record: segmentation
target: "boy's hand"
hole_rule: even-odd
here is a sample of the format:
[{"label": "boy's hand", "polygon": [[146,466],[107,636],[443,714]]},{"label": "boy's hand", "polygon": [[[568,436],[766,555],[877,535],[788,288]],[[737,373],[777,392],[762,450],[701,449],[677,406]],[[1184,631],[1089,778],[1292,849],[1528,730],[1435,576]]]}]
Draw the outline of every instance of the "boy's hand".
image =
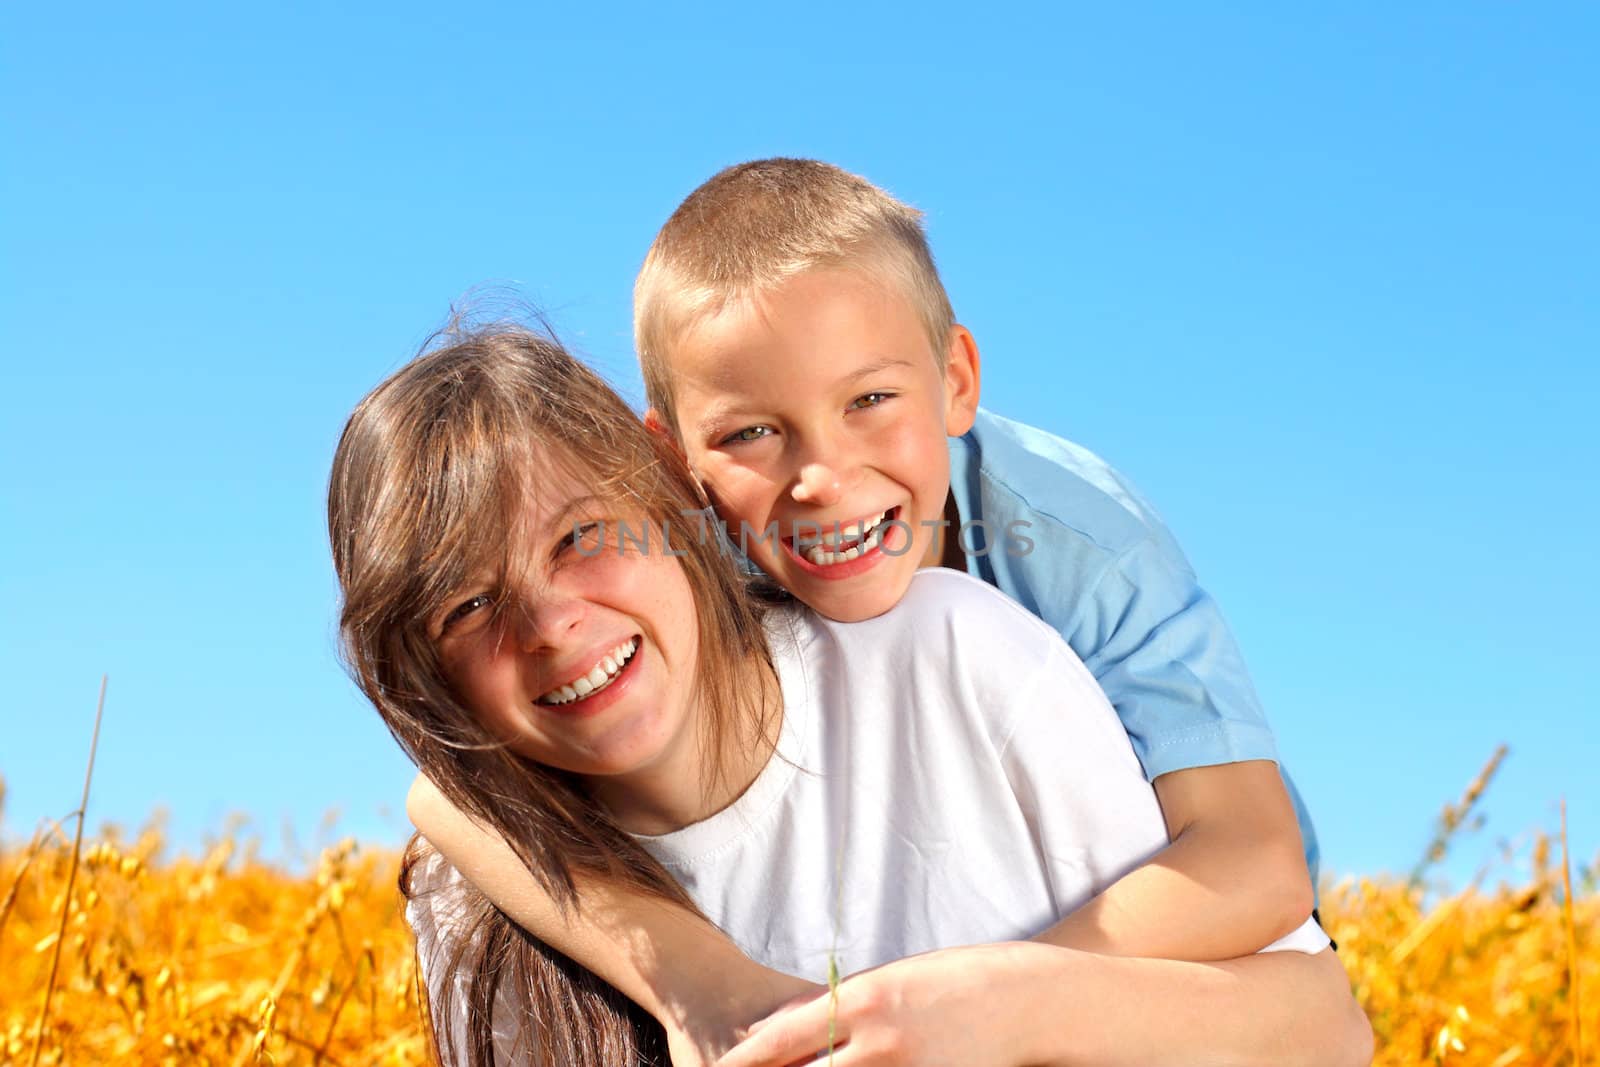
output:
[{"label": "boy's hand", "polygon": [[808,1063],[828,1050],[831,1022],[834,1067],[1014,1067],[1028,1061],[1022,1041],[1031,1020],[1022,964],[1036,946],[997,944],[933,951],[851,976],[838,985],[837,1002],[825,991],[802,1002],[790,1004],[751,1027],[749,1037],[716,1063],[716,1067],[782,1067]]}]

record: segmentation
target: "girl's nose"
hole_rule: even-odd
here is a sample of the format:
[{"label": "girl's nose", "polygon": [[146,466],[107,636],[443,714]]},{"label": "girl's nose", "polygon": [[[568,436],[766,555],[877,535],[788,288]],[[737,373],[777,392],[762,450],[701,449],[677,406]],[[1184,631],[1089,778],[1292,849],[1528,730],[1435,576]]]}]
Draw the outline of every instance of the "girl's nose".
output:
[{"label": "girl's nose", "polygon": [[565,638],[580,627],[586,614],[587,604],[582,599],[546,587],[536,596],[522,597],[515,637],[523,652],[559,646]]}]

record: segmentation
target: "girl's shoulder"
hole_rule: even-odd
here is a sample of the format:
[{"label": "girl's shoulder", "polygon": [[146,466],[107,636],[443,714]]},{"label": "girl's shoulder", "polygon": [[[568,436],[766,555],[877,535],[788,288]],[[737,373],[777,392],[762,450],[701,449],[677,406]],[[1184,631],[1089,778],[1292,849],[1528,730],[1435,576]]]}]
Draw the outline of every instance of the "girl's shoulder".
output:
[{"label": "girl's shoulder", "polygon": [[906,593],[894,611],[906,607],[921,611],[940,610],[961,613],[976,611],[1001,620],[1008,625],[1039,627],[1051,632],[1048,626],[1000,589],[966,572],[943,567],[924,567],[915,572]]},{"label": "girl's shoulder", "polygon": [[819,641],[842,640],[854,645],[869,644],[881,653],[907,645],[963,641],[1005,641],[1042,654],[1059,647],[1071,656],[1071,651],[1055,630],[999,589],[965,573],[941,567],[916,570],[905,594],[889,611],[873,618],[851,623],[825,618],[796,601],[769,609],[764,619],[768,636],[775,642],[804,648]]},{"label": "girl's shoulder", "polygon": [[999,645],[1025,655],[1049,658],[1063,654],[1075,660],[1076,656],[1056,630],[1000,589],[964,572],[940,567],[917,570],[904,597],[890,612],[880,617],[899,627],[907,629],[923,642],[935,639],[934,626],[941,628],[948,642],[984,646]]},{"label": "girl's shoulder", "polygon": [[1013,697],[1033,680],[1045,676],[1099,691],[1074,652],[1054,629],[1001,591],[970,575],[941,567],[918,570],[901,600],[885,614],[861,622],[845,623],[825,619],[809,611],[795,621],[805,659],[829,658],[844,661],[852,674],[891,669],[944,679],[946,684],[975,695],[1005,692]]}]

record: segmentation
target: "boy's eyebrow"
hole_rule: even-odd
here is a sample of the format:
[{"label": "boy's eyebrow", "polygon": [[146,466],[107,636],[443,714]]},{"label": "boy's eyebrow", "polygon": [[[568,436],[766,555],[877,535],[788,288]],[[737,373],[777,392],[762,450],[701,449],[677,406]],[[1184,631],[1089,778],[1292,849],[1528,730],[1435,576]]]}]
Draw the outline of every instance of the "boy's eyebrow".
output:
[{"label": "boy's eyebrow", "polygon": [[908,359],[895,357],[886,357],[839,378],[836,384],[844,384],[868,377],[892,368],[912,366],[912,361]]},{"label": "boy's eyebrow", "polygon": [[[738,399],[730,399],[719,403],[713,403],[709,410],[697,421],[696,428],[701,436],[709,435],[718,430],[723,423],[740,415],[743,408]],[[890,369],[914,366],[913,360],[897,357],[886,357],[843,375],[835,381],[834,386],[848,385]]]}]

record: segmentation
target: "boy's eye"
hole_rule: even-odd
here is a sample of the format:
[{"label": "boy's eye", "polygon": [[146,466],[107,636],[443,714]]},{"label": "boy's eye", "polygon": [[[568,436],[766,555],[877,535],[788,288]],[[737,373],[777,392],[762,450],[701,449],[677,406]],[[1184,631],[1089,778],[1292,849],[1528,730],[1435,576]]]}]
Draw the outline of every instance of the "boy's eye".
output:
[{"label": "boy's eye", "polygon": [[849,404],[851,409],[862,409],[877,406],[891,398],[894,394],[887,392],[871,392],[857,398]]},{"label": "boy's eye", "polygon": [[723,444],[751,442],[768,436],[773,432],[770,427],[763,425],[757,425],[738,430],[724,438],[721,443]]},{"label": "boy's eye", "polygon": [[480,594],[469,598],[451,610],[444,618],[441,627],[442,633],[448,633],[465,623],[469,618],[492,605],[492,598],[486,594]]}]

